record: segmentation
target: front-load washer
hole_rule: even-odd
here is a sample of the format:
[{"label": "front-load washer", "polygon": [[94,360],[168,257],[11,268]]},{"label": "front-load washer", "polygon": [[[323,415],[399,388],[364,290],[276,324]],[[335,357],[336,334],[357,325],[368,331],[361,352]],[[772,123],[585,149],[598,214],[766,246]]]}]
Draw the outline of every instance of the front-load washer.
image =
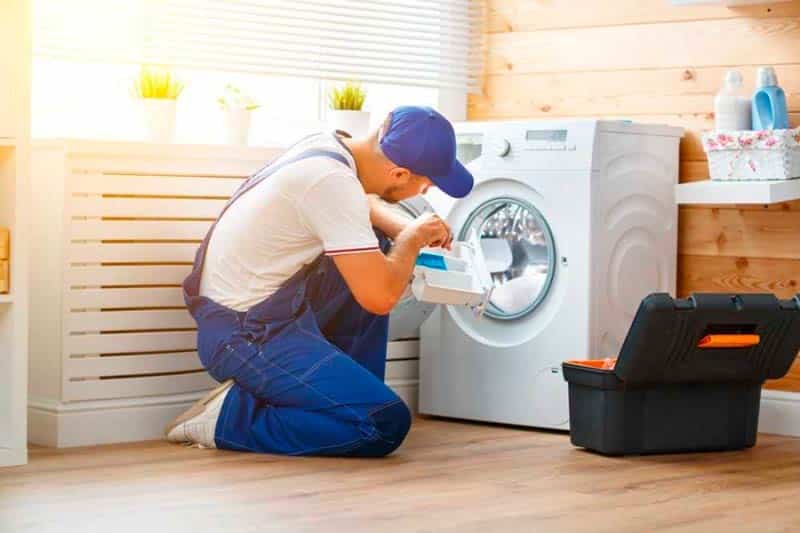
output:
[{"label": "front-load washer", "polygon": [[650,292],[674,292],[676,280],[677,212],[673,191],[678,177],[678,145],[683,130],[668,126],[637,124],[626,121],[569,120],[467,123],[456,125],[460,158],[475,175],[475,189],[464,199],[451,202],[439,194],[430,200],[445,215],[457,237],[464,238],[476,230],[494,281],[492,296],[481,317],[465,307],[438,306],[421,328],[420,367],[420,412],[431,415],[554,429],[569,429],[568,390],[560,369],[564,360],[616,356],[639,303]]}]

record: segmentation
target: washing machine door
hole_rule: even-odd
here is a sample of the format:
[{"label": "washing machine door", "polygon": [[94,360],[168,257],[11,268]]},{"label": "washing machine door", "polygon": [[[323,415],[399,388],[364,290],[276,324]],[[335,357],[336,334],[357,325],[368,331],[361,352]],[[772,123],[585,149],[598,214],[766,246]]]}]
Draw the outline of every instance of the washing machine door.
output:
[{"label": "washing machine door", "polygon": [[528,199],[511,196],[502,196],[483,201],[472,209],[460,230],[459,239],[464,241],[474,230],[480,238],[481,246],[494,282],[494,288],[485,312],[488,317],[501,321],[516,320],[534,312],[546,297],[554,276],[556,256],[555,244],[549,227],[542,213]]},{"label": "washing machine door", "polygon": [[454,205],[447,218],[458,240],[467,239],[473,231],[479,236],[483,252],[494,283],[492,294],[482,316],[477,317],[467,309],[462,309],[457,306],[448,306],[447,311],[461,330],[481,344],[498,347],[519,346],[536,337],[549,322],[556,308],[547,305],[557,272],[557,243],[547,219],[548,209],[553,209],[540,192],[521,179],[476,175],[478,183],[471,194]]},{"label": "washing machine door", "polygon": [[[389,324],[389,341],[412,339],[418,339],[420,327],[435,308],[435,304],[418,301],[408,289],[404,296],[391,312]],[[410,220],[433,210],[429,203],[421,196],[408,199],[395,204],[386,204],[397,212]]]}]

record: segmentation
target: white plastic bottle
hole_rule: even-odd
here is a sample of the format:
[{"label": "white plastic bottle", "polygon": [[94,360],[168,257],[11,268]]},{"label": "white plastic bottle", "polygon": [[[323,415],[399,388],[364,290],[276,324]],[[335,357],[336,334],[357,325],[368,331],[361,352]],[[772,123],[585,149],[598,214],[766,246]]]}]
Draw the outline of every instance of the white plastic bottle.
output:
[{"label": "white plastic bottle", "polygon": [[742,87],[742,77],[739,71],[731,70],[725,74],[723,86],[714,98],[715,130],[748,130],[752,129],[751,104],[749,97],[745,96]]}]

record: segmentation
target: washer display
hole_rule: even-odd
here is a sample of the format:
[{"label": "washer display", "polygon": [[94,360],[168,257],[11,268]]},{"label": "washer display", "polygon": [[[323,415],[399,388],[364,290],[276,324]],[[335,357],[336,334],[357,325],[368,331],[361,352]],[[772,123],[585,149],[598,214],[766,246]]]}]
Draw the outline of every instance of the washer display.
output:
[{"label": "washer display", "polygon": [[538,210],[527,201],[516,198],[496,198],[479,205],[468,218],[460,233],[460,239],[464,239],[475,229],[481,239],[482,248],[495,285],[486,313],[489,317],[500,320],[511,320],[525,316],[538,307],[547,294],[555,272],[556,252],[552,234],[544,218]]}]

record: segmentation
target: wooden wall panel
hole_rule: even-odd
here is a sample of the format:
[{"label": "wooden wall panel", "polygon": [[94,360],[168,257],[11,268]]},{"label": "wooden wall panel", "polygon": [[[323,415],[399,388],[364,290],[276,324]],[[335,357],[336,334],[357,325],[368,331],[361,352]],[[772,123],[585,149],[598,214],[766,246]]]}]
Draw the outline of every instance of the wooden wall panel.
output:
[{"label": "wooden wall panel", "polygon": [[[491,74],[486,77],[482,97],[473,99],[471,111],[478,115],[501,117],[518,117],[521,110],[530,117],[569,116],[604,114],[643,115],[660,114],[706,114],[711,111],[709,101],[718,90],[728,68],[720,67],[651,69],[647,70],[624,70],[610,74],[605,71],[538,73],[513,73]],[[800,88],[800,65],[791,65],[780,69],[780,83]],[[800,93],[790,92],[786,95],[790,111],[800,111]],[[742,71],[745,87],[753,87],[755,83],[755,67]],[[655,98],[659,104],[657,108],[653,105]]]},{"label": "wooden wall panel", "polygon": [[[482,92],[469,98],[469,119],[477,120],[572,117],[581,116],[633,119],[637,121],[682,126],[687,132],[681,143],[680,180],[684,182],[708,179],[708,168],[700,140],[703,131],[713,128],[713,98],[727,69],[735,67],[742,71],[748,91],[753,87],[756,68],[762,64],[776,65],[781,84],[787,92],[791,125],[800,126],[800,1],[735,8],[712,6],[677,7],[666,0],[613,0],[607,3],[590,0],[489,0],[487,71]],[[680,209],[678,274],[680,295],[704,291],[747,292],[770,291],[786,298],[800,291],[800,202],[766,206],[758,205],[686,207]],[[800,391],[800,363],[795,365],[787,378],[769,384],[771,388]]]},{"label": "wooden wall panel", "polygon": [[679,224],[680,231],[679,252],[687,254],[734,257],[746,256],[793,259],[800,259],[800,212],[789,210],[774,211],[757,209],[682,207],[680,211]]},{"label": "wooden wall panel", "polygon": [[777,17],[800,16],[800,6],[797,2],[729,8],[713,6],[689,6],[677,9],[667,0],[616,0],[612,2],[600,2],[596,0],[497,0],[490,3],[488,29],[489,33],[516,32],[571,28],[704,20],[746,17]]},{"label": "wooden wall panel", "polygon": [[584,28],[547,31],[519,32],[491,34],[488,39],[488,74],[496,74],[508,72],[533,73],[651,69],[737,65],[752,65],[767,62],[774,64],[792,64],[797,62],[800,45],[800,21],[795,17],[758,19],[742,18],[734,19]]},{"label": "wooden wall panel", "polygon": [[790,259],[734,257],[722,257],[680,254],[679,258],[680,288],[680,296],[684,297],[693,292],[735,292],[739,293],[756,292],[773,292],[781,298],[791,298],[800,291],[800,260]]}]

